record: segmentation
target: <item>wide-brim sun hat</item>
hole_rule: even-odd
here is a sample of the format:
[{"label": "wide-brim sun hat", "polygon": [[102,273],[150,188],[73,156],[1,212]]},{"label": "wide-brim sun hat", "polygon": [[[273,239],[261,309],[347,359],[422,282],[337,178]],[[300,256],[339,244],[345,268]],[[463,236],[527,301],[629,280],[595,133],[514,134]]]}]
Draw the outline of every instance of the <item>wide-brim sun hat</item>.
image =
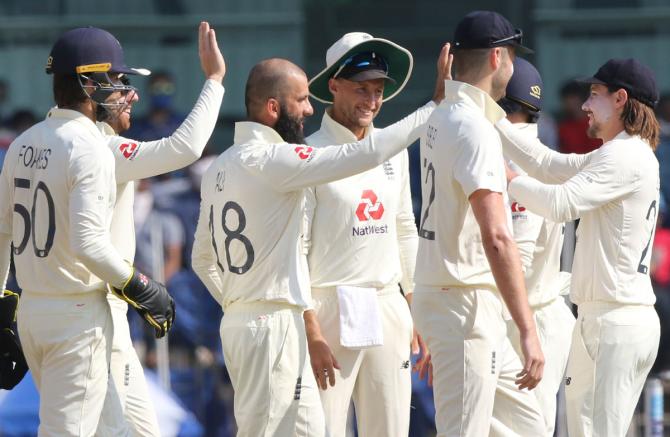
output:
[{"label": "wide-brim sun hat", "polygon": [[309,81],[310,95],[318,101],[329,104],[333,102],[333,97],[329,89],[328,82],[331,77],[342,68],[343,64],[356,54],[368,52],[381,57],[386,61],[388,68],[386,76],[391,80],[387,80],[384,88],[383,101],[388,101],[397,95],[404,87],[409,79],[413,66],[413,57],[407,49],[386,39],[376,38],[369,34],[361,32],[352,32],[346,34],[331,46],[326,53],[326,67]]}]

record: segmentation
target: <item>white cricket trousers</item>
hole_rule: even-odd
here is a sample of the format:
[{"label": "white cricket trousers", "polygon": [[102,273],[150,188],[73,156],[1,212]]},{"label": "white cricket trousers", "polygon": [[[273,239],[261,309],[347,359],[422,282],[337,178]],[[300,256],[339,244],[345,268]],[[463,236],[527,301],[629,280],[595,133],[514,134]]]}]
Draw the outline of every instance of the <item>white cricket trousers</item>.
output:
[{"label": "white cricket trousers", "polygon": [[[432,355],[434,400],[436,409],[437,437],[467,436],[472,437],[495,436],[542,436],[546,430],[536,397],[527,390],[520,391],[514,383],[517,373],[521,371],[522,365],[506,334],[506,324],[503,318],[503,303],[497,293],[486,289],[462,288],[445,291],[417,286],[412,300],[412,312],[417,329],[426,342]],[[492,418],[497,422],[497,427],[491,427]]]},{"label": "white cricket trousers", "polygon": [[220,330],[225,363],[234,389],[234,413],[238,429],[237,437],[280,437],[296,436],[325,437],[325,422],[315,379],[311,367],[303,318],[303,309],[292,305],[270,302],[253,303],[234,303],[225,308]]},{"label": "white cricket trousers", "polygon": [[[100,420],[108,388],[112,386],[109,377],[109,367],[113,330],[110,309],[103,291],[69,295],[58,295],[23,291],[18,310],[18,328],[25,356],[40,397],[39,417],[40,421],[38,433],[39,437],[87,437],[94,436]],[[118,424],[117,435],[127,435],[121,410],[116,404],[104,410],[109,422]]]},{"label": "white cricket trousers", "polygon": [[[128,305],[123,301],[109,292],[107,297],[110,305],[114,331],[112,343],[111,361],[110,370],[115,391],[109,390],[105,405],[105,410],[111,402],[115,402],[114,395],[116,394],[126,420],[130,428],[132,437],[160,437],[158,422],[155,410],[150,398],[143,368],[140,362],[131,340],[127,316]],[[103,415],[99,430],[100,435],[115,435],[115,423],[107,423],[107,416]]]},{"label": "white cricket trousers", "polygon": [[577,322],[574,329],[566,376],[566,396],[568,429],[570,437],[621,437],[625,436],[648,373],[654,363],[659,346],[660,328],[658,316],[653,306],[637,305],[626,305],[602,302],[588,302],[579,305]]},{"label": "white cricket trousers", "polygon": [[383,327],[383,345],[362,349],[352,349],[341,346],[338,297],[335,288],[312,288],[312,295],[316,313],[323,335],[342,369],[335,371],[336,385],[320,391],[329,437],[345,437],[347,417],[352,398],[354,403],[359,436],[407,436],[409,431],[411,396],[411,365],[410,360],[413,325],[409,307],[398,286],[394,284],[378,291],[379,308]]},{"label": "white cricket trousers", "polygon": [[[531,391],[537,398],[545,423],[546,429],[545,436],[553,437],[556,422],[557,396],[560,387],[564,380],[573,331],[575,323],[575,318],[562,296],[558,296],[552,301],[544,305],[532,308],[538,335],[545,359],[543,377],[539,384]],[[518,329],[513,320],[507,321],[508,337],[520,358],[523,357]]]}]

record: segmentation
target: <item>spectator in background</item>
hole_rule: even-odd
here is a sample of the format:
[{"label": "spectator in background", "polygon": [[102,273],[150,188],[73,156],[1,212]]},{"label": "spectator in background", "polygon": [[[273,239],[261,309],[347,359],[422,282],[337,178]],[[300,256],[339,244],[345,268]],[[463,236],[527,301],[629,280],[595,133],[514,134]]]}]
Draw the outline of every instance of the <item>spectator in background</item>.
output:
[{"label": "spectator in background", "polygon": [[177,128],[181,124],[185,117],[174,109],[174,98],[176,87],[172,77],[169,73],[163,71],[154,73],[149,80],[148,94],[150,103],[150,108],[148,114],[136,121],[127,133],[127,136],[142,141],[147,141],[154,140],[170,136]]},{"label": "spectator in background", "polygon": [[661,195],[659,206],[659,211],[657,223],[657,227],[654,238],[652,256],[650,266],[650,275],[652,280],[652,284],[656,297],[655,308],[658,314],[661,328],[660,335],[660,344],[657,357],[651,372],[657,373],[663,371],[670,371],[670,348],[668,348],[670,340],[670,229],[661,227],[664,217],[667,216],[667,204]]},{"label": "spectator in background", "polygon": [[22,108],[17,110],[7,119],[6,124],[9,129],[13,132],[15,136],[19,135],[39,121],[33,112],[29,109]]},{"label": "spectator in background", "polygon": [[10,118],[9,111],[9,86],[8,82],[4,79],[0,79],[0,125],[3,126],[7,123],[9,116]]},{"label": "spectator in background", "polygon": [[[14,112],[7,120],[3,120],[2,126],[0,126],[0,167],[3,165],[4,157],[10,144],[15,138],[33,125],[38,121],[34,114],[29,109],[21,109]],[[0,106],[2,103],[2,94],[7,91],[2,91],[3,86],[3,82],[0,80]]]},{"label": "spectator in background", "polygon": [[[670,94],[662,94],[656,108],[657,119],[660,126],[660,142],[656,150],[656,154],[659,164],[661,196],[666,204],[670,199]],[[662,224],[666,227],[670,226],[666,216]]]},{"label": "spectator in background", "polygon": [[599,139],[590,138],[587,136],[588,120],[586,113],[581,109],[582,105],[587,98],[589,90],[583,85],[573,80],[566,83],[561,87],[560,92],[561,108],[559,116],[558,132],[559,140],[559,151],[562,153],[570,153],[585,154],[598,148],[603,142]]},{"label": "spectator in background", "polygon": [[[154,208],[154,197],[152,192],[150,180],[144,179],[139,182],[135,196],[134,213],[137,245],[135,263],[140,270],[150,272],[155,277],[162,275],[163,280],[167,283],[173,275],[180,270],[182,259],[182,250],[184,242],[184,231],[177,217],[170,212]],[[157,260],[154,253],[164,252],[164,260]],[[162,272],[156,270],[162,266]]]},{"label": "spectator in background", "polygon": [[[155,206],[160,209],[169,213],[181,226],[184,237],[181,253],[181,261],[184,268],[171,277],[167,284],[168,290],[173,294],[180,316],[176,318],[169,338],[170,342],[171,377],[173,391],[203,424],[208,436],[227,436],[231,426],[232,406],[224,400],[225,385],[230,385],[225,375],[219,330],[219,326],[222,315],[221,304],[215,301],[207,289],[190,267],[192,250],[200,206],[200,188],[202,175],[216,157],[211,156],[202,158],[186,169],[186,178],[175,179],[157,184]],[[230,413],[226,416],[222,411]]]}]

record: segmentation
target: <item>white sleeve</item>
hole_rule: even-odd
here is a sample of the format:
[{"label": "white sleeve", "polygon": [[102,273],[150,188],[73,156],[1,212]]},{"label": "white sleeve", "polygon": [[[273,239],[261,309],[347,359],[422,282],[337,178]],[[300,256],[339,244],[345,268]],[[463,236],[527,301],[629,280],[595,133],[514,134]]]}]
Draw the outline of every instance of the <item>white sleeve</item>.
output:
[{"label": "white sleeve", "polygon": [[[483,189],[501,193],[505,192],[504,160],[499,144],[491,144],[491,136],[483,130],[471,130],[468,136],[461,137],[455,152],[453,171],[455,179],[458,181],[467,197],[479,189]],[[439,135],[449,135],[452,133],[439,131]]]},{"label": "white sleeve", "polygon": [[540,234],[544,220],[541,216],[532,213],[525,207],[514,199],[510,199],[511,203],[511,210],[514,239],[517,244],[519,250],[522,266],[525,272],[531,266],[533,259],[534,252],[537,240]]},{"label": "white sleeve", "polygon": [[305,196],[305,201],[303,225],[303,246],[304,254],[308,255],[311,248],[311,230],[317,203],[316,196],[316,190],[313,186],[304,190]]},{"label": "white sleeve", "polygon": [[9,164],[10,158],[6,155],[0,179],[0,293],[3,293],[6,286],[11,260],[12,220],[12,206],[13,202],[12,195],[12,188],[9,183]]},{"label": "white sleeve", "polygon": [[562,185],[550,185],[544,184],[528,176],[520,176],[511,181],[509,185],[509,193],[533,212],[557,223],[572,221],[578,218],[584,213],[592,210],[637,190],[640,184],[640,177],[634,169],[630,170],[626,168],[626,164],[611,151],[600,150],[599,155],[593,159],[578,173]]},{"label": "white sleeve", "polygon": [[147,142],[139,142],[119,136],[107,136],[108,144],[114,155],[116,166],[116,180],[117,184],[154,176],[182,168],[196,161],[201,155],[213,131],[217,121],[224,93],[224,89],[220,82],[207,79],[195,105],[187,117],[171,136],[159,140]]},{"label": "white sleeve", "polygon": [[94,148],[90,147],[71,159],[68,171],[70,183],[69,204],[70,236],[70,245],[73,252],[92,273],[102,280],[116,287],[122,287],[131,274],[131,266],[123,260],[112,244],[106,218],[109,213],[109,198],[114,189],[113,169],[105,168],[111,164],[102,154],[95,153]]},{"label": "white sleeve", "polygon": [[418,244],[418,235],[413,211],[411,193],[409,179],[409,171],[408,154],[406,150],[402,152],[401,166],[402,184],[400,195],[400,202],[396,220],[397,233],[402,274],[401,285],[405,295],[412,293],[414,289],[414,277]]},{"label": "white sleeve", "polygon": [[268,182],[279,191],[288,192],[337,180],[354,175],[375,167],[400,152],[414,142],[419,136],[422,128],[435,107],[434,103],[427,104],[403,119],[384,129],[377,130],[360,142],[314,148],[310,146],[284,143],[269,145],[256,153],[251,153],[243,157],[243,161],[249,170]]},{"label": "white sleeve", "polygon": [[213,238],[210,232],[210,227],[209,208],[203,197],[201,201],[199,217],[196,229],[194,242],[192,250],[192,267],[194,271],[206,287],[214,299],[221,305],[223,305],[223,285],[217,267],[218,262],[213,247]]},{"label": "white sleeve", "polygon": [[586,164],[589,158],[589,154],[582,155],[578,154],[562,154],[554,151],[542,144],[538,138],[527,134],[516,128],[505,118],[495,124],[502,140],[504,154],[518,165],[531,176],[545,183],[563,183],[579,172]]}]

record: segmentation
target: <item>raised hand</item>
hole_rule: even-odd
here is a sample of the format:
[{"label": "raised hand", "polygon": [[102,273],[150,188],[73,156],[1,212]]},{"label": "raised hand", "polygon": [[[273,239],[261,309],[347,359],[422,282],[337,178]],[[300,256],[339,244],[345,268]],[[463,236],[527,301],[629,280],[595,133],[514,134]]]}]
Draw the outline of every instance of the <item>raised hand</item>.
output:
[{"label": "raised hand", "polygon": [[209,23],[202,21],[199,27],[199,55],[201,63],[201,67],[207,79],[210,79],[222,82],[226,72],[226,67],[224,59],[217,42],[215,30],[210,27]]},{"label": "raised hand", "polygon": [[450,53],[450,43],[446,43],[442,48],[437,63],[437,76],[434,94],[432,99],[435,103],[439,104],[444,97],[445,91],[445,80],[452,80],[452,73],[451,75],[453,60],[453,54]]}]

